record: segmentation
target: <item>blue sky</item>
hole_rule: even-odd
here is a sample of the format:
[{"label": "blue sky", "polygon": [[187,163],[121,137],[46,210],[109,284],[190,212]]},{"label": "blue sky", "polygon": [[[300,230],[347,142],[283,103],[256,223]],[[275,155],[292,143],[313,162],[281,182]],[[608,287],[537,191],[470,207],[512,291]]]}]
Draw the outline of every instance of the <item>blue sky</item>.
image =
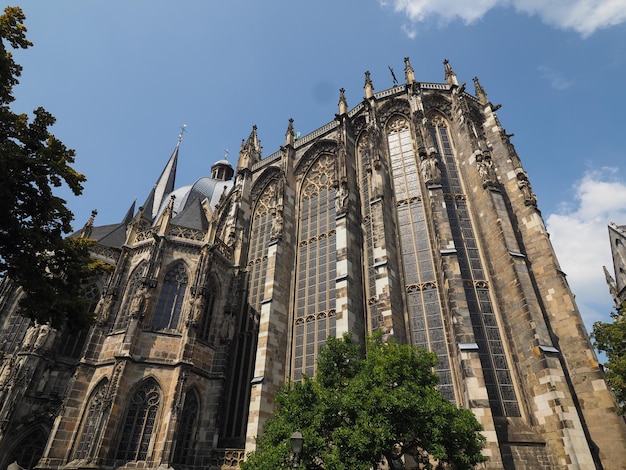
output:
[{"label": "blue sky", "polygon": [[550,2],[530,0],[417,0],[271,1],[245,0],[222,2],[198,0],[179,2],[158,0],[54,1],[26,0],[21,3],[34,47],[14,54],[24,70],[12,110],[24,113],[42,105],[58,119],[53,132],[78,154],[75,167],[89,178],[81,198],[66,197],[76,216],[75,228],[81,228],[94,207],[99,211],[96,224],[119,222],[135,198],[142,203],[174,147],[182,124],[188,125],[181,147],[177,186],[188,184],[210,173],[210,166],[228,151],[234,164],[240,144],[256,123],[266,157],[282,145],[289,118],[294,118],[296,131],[304,135],[331,121],[337,111],[338,89],[344,87],[351,108],[363,98],[364,71],[369,70],[377,92],[393,86],[389,66],[403,80],[403,57],[410,57],[418,81],[444,82],[443,59],[449,59],[460,80],[473,92],[472,77],[478,76],[491,101],[503,105],[497,114],[513,141],[526,168],[560,259],[588,326],[596,319],[607,319],[612,305],[601,268],[611,264],[606,225],[610,221],[626,225],[626,126],[620,110],[626,109],[626,0],[563,0]]}]

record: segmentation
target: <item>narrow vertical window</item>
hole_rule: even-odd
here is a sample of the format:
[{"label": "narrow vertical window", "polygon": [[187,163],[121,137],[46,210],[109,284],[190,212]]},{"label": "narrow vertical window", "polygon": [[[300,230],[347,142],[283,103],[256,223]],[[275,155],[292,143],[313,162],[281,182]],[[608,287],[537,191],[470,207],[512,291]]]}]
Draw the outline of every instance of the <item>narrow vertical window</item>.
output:
[{"label": "narrow vertical window", "polygon": [[214,280],[211,281],[212,286],[205,295],[205,305],[200,322],[198,328],[198,339],[199,339],[207,343],[210,339],[211,325],[212,324],[214,307],[215,304],[216,292]]},{"label": "narrow vertical window", "polygon": [[179,263],[169,270],[165,276],[157,304],[152,323],[153,329],[176,329],[178,326],[185,294],[188,283],[188,279],[186,271],[182,263]]},{"label": "narrow vertical window", "polygon": [[293,379],[298,380],[305,374],[313,376],[319,349],[325,342],[327,337],[335,335],[335,302],[336,254],[335,191],[333,187],[334,173],[334,157],[330,155],[322,155],[310,168],[302,184],[299,217],[299,225],[296,272],[297,281],[294,334],[295,344],[293,356]]},{"label": "narrow vertical window", "polygon": [[130,308],[133,298],[143,279],[145,263],[140,263],[133,271],[130,277],[124,294],[124,298],[115,323],[114,330],[125,329],[128,325],[130,318]]},{"label": "narrow vertical window", "polygon": [[132,397],[130,401],[121,434],[120,442],[116,454],[116,459],[124,461],[143,460],[147,459],[148,453],[153,432],[160,403],[160,391],[158,386],[154,380],[148,380],[141,387]]},{"label": "narrow vertical window", "polygon": [[91,456],[91,451],[96,444],[97,440],[96,438],[99,433],[103,418],[103,410],[104,401],[107,390],[108,380],[105,379],[98,384],[93,391],[90,398],[86,409],[79,440],[75,450],[74,459],[84,459]]},{"label": "narrow vertical window", "polygon": [[174,454],[173,462],[180,464],[193,464],[194,451],[193,453],[194,436],[196,428],[196,424],[198,416],[199,404],[198,398],[194,392],[190,390],[186,395],[184,405],[179,419],[178,430],[178,437]]}]

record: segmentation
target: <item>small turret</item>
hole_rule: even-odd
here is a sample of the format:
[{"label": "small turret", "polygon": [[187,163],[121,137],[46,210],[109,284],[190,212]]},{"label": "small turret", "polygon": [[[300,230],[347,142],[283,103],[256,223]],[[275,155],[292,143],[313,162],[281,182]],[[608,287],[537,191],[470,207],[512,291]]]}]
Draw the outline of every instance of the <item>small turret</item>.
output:
[{"label": "small turret", "polygon": [[404,68],[405,76],[405,77],[407,84],[412,85],[415,81],[414,70],[411,65],[409,60],[409,56],[404,58],[405,66],[405,70]]},{"label": "small turret", "polygon": [[370,77],[370,72],[366,70],[365,75],[365,83],[364,87],[365,93],[365,99],[370,99],[374,97],[374,89],[372,81]]},{"label": "small turret", "polygon": [[262,152],[262,148],[257,133],[257,126],[253,124],[252,130],[247,140],[242,140],[237,167],[237,171],[239,172],[245,169],[251,170],[252,166],[261,160]]},{"label": "small turret", "polygon": [[345,89],[341,87],[340,91],[339,104],[338,102],[339,110],[339,116],[343,115],[347,113],[348,105],[347,100],[345,96]]},{"label": "small turret", "polygon": [[449,86],[458,86],[458,82],[457,77],[448,60],[447,59],[442,63],[444,63],[445,79]]},{"label": "small turret", "polygon": [[234,171],[231,164],[227,159],[227,155],[225,155],[225,158],[215,163],[211,166],[211,178],[219,180],[228,181],[233,177]]}]

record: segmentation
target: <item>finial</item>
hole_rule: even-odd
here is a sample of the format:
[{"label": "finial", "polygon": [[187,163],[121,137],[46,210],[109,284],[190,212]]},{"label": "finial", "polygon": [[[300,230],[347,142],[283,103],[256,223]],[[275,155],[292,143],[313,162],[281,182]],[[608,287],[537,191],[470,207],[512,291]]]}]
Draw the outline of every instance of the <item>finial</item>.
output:
[{"label": "finial", "polygon": [[178,137],[178,141],[179,145],[181,143],[183,139],[183,135],[186,130],[187,125],[186,124],[182,124],[184,125],[180,127],[181,131]]},{"label": "finial", "polygon": [[289,145],[293,146],[294,142],[294,133],[293,122],[294,122],[293,118],[290,118],[288,128],[286,133],[286,137],[285,146]]},{"label": "finial", "polygon": [[228,160],[229,153],[229,149],[225,149],[224,152],[225,152],[224,159],[227,160]]},{"label": "finial", "polygon": [[473,80],[475,87],[475,92],[476,96],[481,104],[484,105],[488,104],[489,102],[487,95],[480,83],[477,77],[474,77]]},{"label": "finial", "polygon": [[98,213],[99,212],[95,209],[91,211],[91,215],[81,231],[80,238],[88,238],[91,236],[93,225],[95,218]]},{"label": "finial", "polygon": [[374,89],[372,81],[370,77],[370,72],[366,70],[365,75],[365,83],[364,87],[365,91],[365,99],[369,99],[373,98],[374,94],[374,92],[373,94]]},{"label": "finial", "polygon": [[446,58],[443,63],[444,63],[445,77],[446,82],[451,86],[458,86],[458,83],[456,75],[449,62]]},{"label": "finial", "polygon": [[405,66],[405,71],[404,69],[406,82],[409,84],[413,84],[415,82],[414,71],[414,70],[411,65],[409,60],[409,56],[404,58]]},{"label": "finial", "polygon": [[340,91],[340,96],[338,105],[339,107],[339,115],[342,115],[347,113],[348,104],[345,95],[345,90],[346,89],[342,88],[338,91]]}]

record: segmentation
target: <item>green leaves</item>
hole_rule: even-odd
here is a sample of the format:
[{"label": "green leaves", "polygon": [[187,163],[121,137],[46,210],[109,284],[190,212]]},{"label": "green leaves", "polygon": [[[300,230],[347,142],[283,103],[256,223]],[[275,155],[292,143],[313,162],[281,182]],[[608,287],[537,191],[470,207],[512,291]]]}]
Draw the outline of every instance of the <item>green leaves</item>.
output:
[{"label": "green leaves", "polygon": [[598,322],[594,323],[591,336],[595,347],[606,354],[608,361],[605,366],[606,381],[613,391],[618,405],[618,413],[623,415],[626,414],[626,320],[624,317],[624,307],[621,307],[618,313],[612,315],[614,320],[613,323]]},{"label": "green leaves", "polygon": [[480,433],[481,428],[471,411],[457,409],[436,390],[437,378],[432,369],[436,362],[436,355],[410,346],[383,342],[381,334],[376,333],[366,341],[364,358],[362,346],[354,343],[348,334],[342,339],[330,338],[320,353],[317,375],[314,379],[306,378],[300,383],[289,383],[276,398],[277,410],[265,425],[256,452],[249,456],[243,469],[288,468],[290,461],[289,436],[298,429],[305,437],[301,469],[367,470],[377,467],[384,460],[398,459],[403,453],[429,468],[433,460],[457,469],[468,469],[485,460],[481,453],[485,440]]}]

